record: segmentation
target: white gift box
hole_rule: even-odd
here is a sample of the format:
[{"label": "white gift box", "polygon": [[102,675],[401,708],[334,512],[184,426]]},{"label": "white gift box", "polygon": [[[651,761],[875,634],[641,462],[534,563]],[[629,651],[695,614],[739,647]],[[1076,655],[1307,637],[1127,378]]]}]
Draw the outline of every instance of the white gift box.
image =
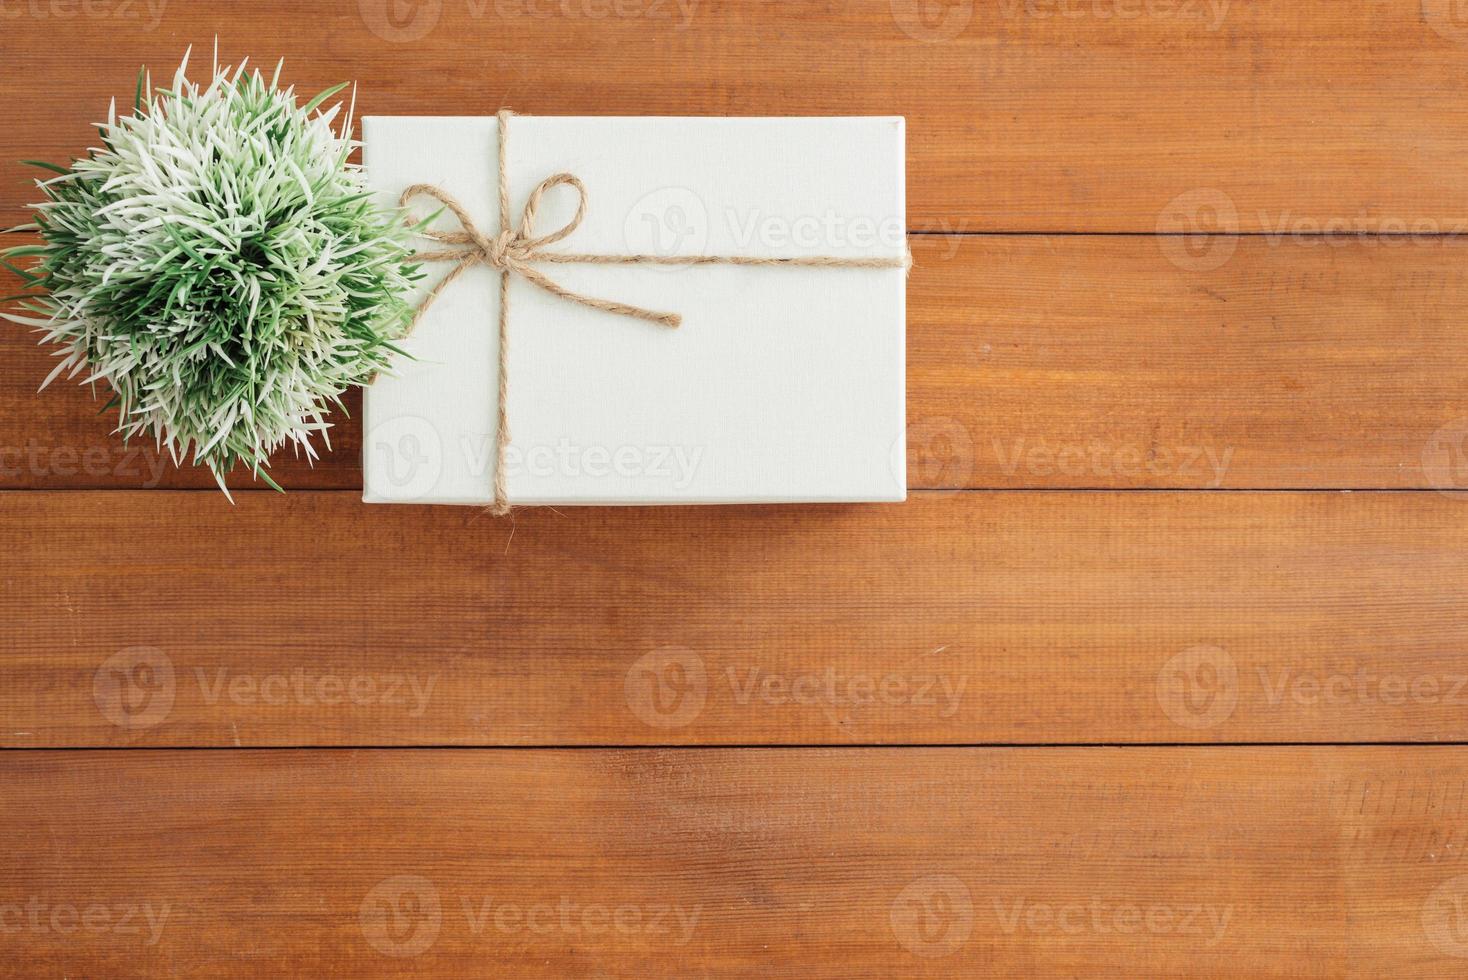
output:
[{"label": "white gift box", "polygon": [[[515,505],[612,505],[890,501],[905,500],[905,271],[900,268],[546,264],[533,267],[575,293],[682,315],[678,330],[578,305],[509,275],[507,444],[503,466],[509,502]],[[516,224],[533,188],[551,174],[579,176],[589,196],[585,221],[553,251],[613,255],[893,258],[905,255],[904,124],[902,118],[639,118],[514,116],[505,135],[511,213]],[[402,347],[405,354],[365,392],[363,464],[366,502],[483,505],[493,502],[498,398],[500,271],[479,264],[445,287]],[[394,202],[410,184],[432,184],[455,196],[484,235],[498,235],[498,120],[494,117],[369,117],[363,120],[364,162],[371,188]],[[535,223],[541,236],[566,225],[577,209],[574,189],[548,190]],[[450,271],[452,263],[425,263],[423,293]],[[418,215],[433,213],[434,201],[412,201]],[[447,213],[433,227],[459,231]]]}]

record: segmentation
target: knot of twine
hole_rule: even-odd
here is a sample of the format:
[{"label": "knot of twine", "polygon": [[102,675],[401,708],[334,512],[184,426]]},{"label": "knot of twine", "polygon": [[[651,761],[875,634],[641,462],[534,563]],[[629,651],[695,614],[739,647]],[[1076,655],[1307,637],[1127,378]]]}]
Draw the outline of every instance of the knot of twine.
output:
[{"label": "knot of twine", "polygon": [[[492,238],[483,235],[458,200],[437,186],[421,184],[406,188],[400,200],[404,206],[411,198],[422,195],[436,199],[458,220],[462,231],[420,230],[421,235],[445,245],[469,246],[417,253],[412,257],[415,262],[453,261],[457,263],[420,304],[410,330],[443,290],[471,267],[482,264],[499,271],[504,278],[512,273],[551,293],[589,307],[674,328],[680,326],[682,317],[675,313],[662,313],[569,291],[535,269],[530,262],[630,262],[639,256],[585,256],[543,252],[544,247],[563,240],[580,228],[587,210],[588,196],[584,184],[573,174],[561,173],[542,180],[533,190],[516,228],[510,228],[508,220],[502,222],[503,232]],[[576,214],[563,228],[537,238],[532,231],[545,192],[562,184],[574,188],[579,197]]]},{"label": "knot of twine", "polygon": [[[585,219],[589,194],[580,179],[571,173],[559,173],[542,180],[530,194],[517,227],[511,225],[507,160],[507,124],[513,113],[505,108],[498,113],[498,196],[500,233],[491,238],[480,231],[457,198],[435,185],[418,184],[408,187],[400,197],[399,206],[405,208],[413,197],[426,196],[435,199],[459,221],[459,232],[420,228],[417,234],[451,248],[418,252],[411,259],[415,262],[455,262],[453,269],[438,282],[419,305],[405,334],[410,334],[443,291],[469,269],[482,264],[500,272],[498,403],[494,464],[492,513],[500,517],[510,512],[506,485],[505,458],[510,439],[507,411],[509,284],[512,273],[552,294],[593,309],[676,328],[683,322],[679,314],[653,311],[623,303],[591,297],[564,288],[533,267],[532,263],[787,266],[878,269],[911,267],[911,251],[895,258],[848,258],[825,256],[774,258],[743,256],[693,256],[569,254],[542,250],[573,235]],[[562,229],[537,237],[533,227],[545,192],[562,185],[573,187],[579,196],[575,215]],[[423,222],[409,217],[409,223],[418,227]]]}]

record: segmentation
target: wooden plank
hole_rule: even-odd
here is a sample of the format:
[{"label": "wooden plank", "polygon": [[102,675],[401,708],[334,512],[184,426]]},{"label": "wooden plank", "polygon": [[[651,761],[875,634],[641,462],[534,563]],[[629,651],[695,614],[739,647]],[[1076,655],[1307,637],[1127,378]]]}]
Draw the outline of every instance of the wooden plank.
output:
[{"label": "wooden plank", "polygon": [[1464,748],[1326,748],[777,750],[13,753],[0,757],[0,829],[7,843],[0,915],[8,964],[16,976],[575,976],[837,978],[971,976],[1425,978],[1459,976],[1468,950],[1457,911],[1468,889],[1464,860]]},{"label": "wooden plank", "polygon": [[1468,432],[1468,340],[1458,311],[1468,293],[1464,241],[1291,238],[1214,239],[1203,253],[1184,252],[1168,238],[989,237],[963,240],[954,253],[937,253],[912,276],[909,341],[909,484],[915,487],[1100,488],[1468,488],[1461,447]]},{"label": "wooden plank", "polygon": [[[1468,81],[1468,33],[1450,0],[1264,3],[1215,0],[1014,0],[929,3],[912,0],[435,0],[403,5],[382,0],[239,0],[229,6],[223,56],[272,64],[281,55],[303,92],[356,78],[363,113],[480,114],[505,106],[539,114],[903,114],[910,120],[911,219],[917,229],[1039,231],[1269,230],[1330,223],[1460,234],[1468,227],[1468,108],[1458,96]],[[31,194],[18,158],[65,159],[91,145],[111,98],[128,105],[140,61],[166,79],[187,44],[207,53],[223,22],[217,5],[149,0],[14,0],[5,11],[0,56],[15,91],[0,142],[0,223],[18,221]]]},{"label": "wooden plank", "polygon": [[[1468,467],[1457,466],[1468,424],[1468,339],[1458,313],[1468,301],[1465,243],[1438,239],[1369,241],[1249,238],[1224,241],[1200,269],[1168,239],[1125,237],[916,237],[909,335],[909,483],[916,488],[1468,488]],[[51,360],[28,333],[13,327],[0,333],[0,488],[212,487],[208,473],[174,469],[149,445],[125,449],[109,435],[111,425],[87,390],[62,382],[36,395]],[[290,489],[361,487],[359,399],[353,394],[333,433],[334,451],[311,467],[288,456],[277,464],[277,477]],[[233,483],[251,487],[247,473]]]},{"label": "wooden plank", "polygon": [[1461,500],[1438,494],[1064,493],[920,494],[904,506],[523,510],[502,523],[471,509],[364,507],[350,493],[243,493],[233,508],[215,493],[15,493],[0,495],[0,581],[0,743],[8,746],[529,745],[1467,741],[1468,528]]}]

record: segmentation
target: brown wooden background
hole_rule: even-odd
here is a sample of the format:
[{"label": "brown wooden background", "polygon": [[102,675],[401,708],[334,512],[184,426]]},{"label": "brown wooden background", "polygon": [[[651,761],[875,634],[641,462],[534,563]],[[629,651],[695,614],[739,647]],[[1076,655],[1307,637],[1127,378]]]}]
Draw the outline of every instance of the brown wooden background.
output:
[{"label": "brown wooden background", "polygon": [[1074,977],[1448,977],[1468,975],[1468,449],[1468,99],[1468,4],[1458,0],[333,0],[0,0],[0,223],[20,223],[33,196],[18,158],[65,159],[87,147],[110,98],[129,99],[139,63],[168,74],[186,46],[274,63],[305,92],[355,78],[365,113],[900,114],[907,116],[912,244],[909,339],[910,501],[907,506],[523,511],[503,522],[466,510],[362,506],[356,422],[342,419],[334,453],[313,469],[282,460],[287,496],[246,488],[231,507],[205,477],[116,444],[88,391],[63,385],[35,394],[49,358],[23,330],[0,331],[0,841],[0,974],[21,976]]}]

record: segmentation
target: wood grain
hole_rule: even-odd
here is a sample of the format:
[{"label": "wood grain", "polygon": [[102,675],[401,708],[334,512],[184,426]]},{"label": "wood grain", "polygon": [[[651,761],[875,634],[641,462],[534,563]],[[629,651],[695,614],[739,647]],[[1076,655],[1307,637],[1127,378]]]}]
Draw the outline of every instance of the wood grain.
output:
[{"label": "wood grain", "polygon": [[502,523],[470,509],[364,506],[348,493],[243,493],[233,508],[215,493],[0,494],[2,649],[0,653],[0,743],[8,746],[545,745],[1439,741],[1468,739],[1467,503],[1444,495],[1388,493],[921,493],[904,506],[524,510]]},{"label": "wood grain", "polygon": [[[915,488],[1468,488],[1462,445],[1468,430],[1468,338],[1458,313],[1468,301],[1468,248],[1445,239],[1344,240],[1247,238],[1216,240],[1205,253],[1180,253],[1167,238],[1042,236],[992,237],[915,236],[917,266],[911,280],[909,339],[909,483]],[[89,391],[65,382],[35,393],[51,362],[27,331],[8,325],[0,334],[0,489],[211,487],[212,477],[194,468],[176,469],[149,444],[122,447]],[[334,450],[311,466],[287,455],[276,466],[278,478],[291,489],[360,489],[360,400],[354,392],[332,435]],[[258,487],[245,472],[233,484]]]},{"label": "wood grain", "polygon": [[350,78],[360,81],[359,111],[380,114],[489,114],[505,104],[531,114],[904,114],[910,121],[911,221],[918,230],[1109,231],[1267,230],[1330,225],[1461,234],[1468,228],[1468,108],[1459,96],[1468,80],[1468,24],[1460,23],[1453,0],[1261,3],[1220,0],[945,0],[328,0],[240,0],[226,5],[155,0],[9,0],[1,16],[0,61],[12,90],[0,148],[0,223],[19,221],[32,194],[19,158],[64,160],[91,145],[111,98],[129,104],[140,62],[166,80],[187,44],[206,54],[217,36],[228,60],[287,61],[288,77],[310,92]]},{"label": "wood grain", "polygon": [[0,756],[0,831],[8,842],[0,914],[8,962],[24,976],[398,976],[870,978],[899,976],[1421,978],[1459,976],[1467,946],[1453,910],[1464,894],[1465,749],[1336,748],[979,750],[975,749],[513,752],[509,751],[24,753]]},{"label": "wood grain", "polygon": [[1468,432],[1468,342],[1460,312],[1468,292],[1463,243],[1439,239],[1330,241],[1313,238],[1212,239],[1203,252],[1180,251],[1175,239],[1023,236],[946,240],[953,252],[932,241],[911,281],[909,341],[909,484],[915,487],[1057,488],[1468,488],[1461,443]]},{"label": "wood grain", "polygon": [[165,79],[186,45],[285,66],[304,92],[358,79],[358,113],[899,114],[908,117],[910,191],[909,483],[920,492],[904,507],[535,510],[499,522],[469,510],[361,506],[358,422],[338,418],[334,452],[313,468],[283,460],[276,472],[295,494],[168,492],[212,481],[115,443],[87,392],[65,384],[36,395],[49,357],[17,328],[0,337],[0,748],[0,810],[0,974],[26,976],[1004,977],[1451,978],[1468,962],[1464,744],[1344,744],[1468,742],[1468,340],[1462,328],[1468,219],[1468,27],[1455,0],[1257,3],[1216,0],[699,0],[0,0],[0,225],[22,221],[36,195],[18,158],[64,160],[91,145],[109,99],[130,100],[140,62]]}]

